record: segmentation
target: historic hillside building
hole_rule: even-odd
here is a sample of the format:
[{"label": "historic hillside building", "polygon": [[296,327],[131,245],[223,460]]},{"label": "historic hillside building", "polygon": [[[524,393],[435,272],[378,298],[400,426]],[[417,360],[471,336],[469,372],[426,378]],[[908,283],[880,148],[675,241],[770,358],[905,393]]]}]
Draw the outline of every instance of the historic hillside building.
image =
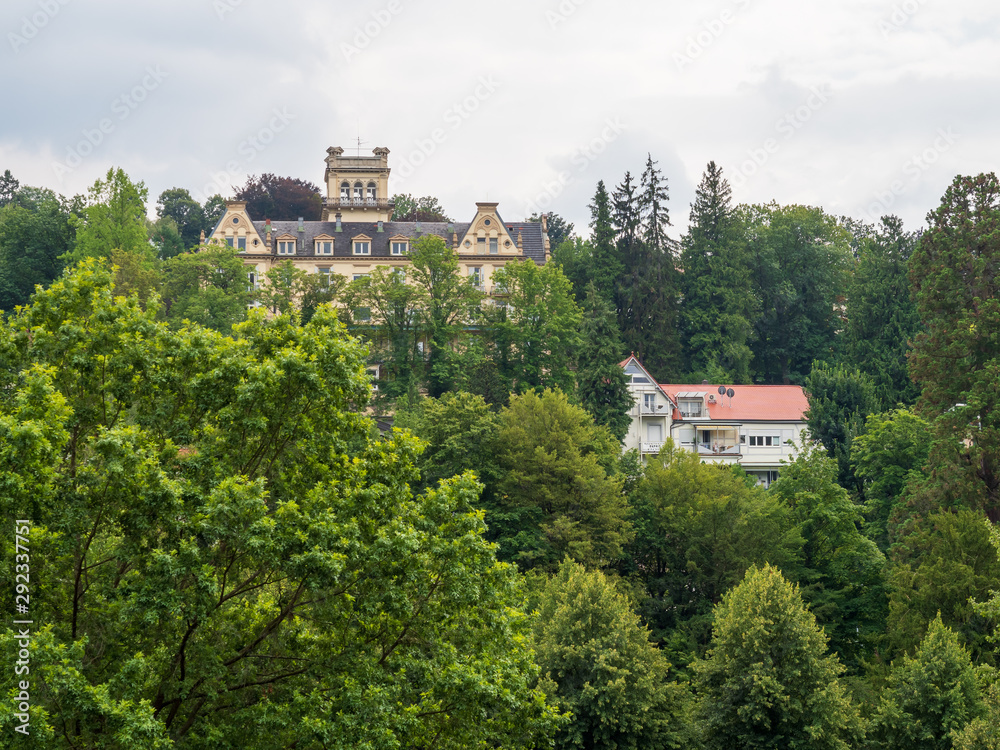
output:
[{"label": "historic hillside building", "polygon": [[545,223],[507,222],[499,215],[497,203],[479,202],[470,222],[390,222],[393,207],[389,190],[388,148],[375,148],[372,156],[344,156],[344,149],[337,147],[327,149],[325,180],[326,190],[321,221],[272,221],[248,216],[245,203],[232,201],[207,240],[236,248],[248,267],[253,284],[274,265],[289,260],[309,273],[338,274],[351,281],[379,266],[406,267],[411,246],[423,236],[438,235],[457,253],[462,273],[474,278],[486,292],[492,291],[492,272],[513,260],[531,260],[541,265],[547,261],[550,250]]},{"label": "historic hillside building", "polygon": [[697,453],[705,461],[713,463],[737,463],[766,487],[777,478],[781,462],[793,458],[806,426],[807,399],[801,386],[742,385],[738,386],[658,384],[633,355],[621,364],[629,378],[631,393],[635,401],[631,412],[632,422],[624,443],[625,450],[636,449],[644,461],[659,452],[668,437],[683,448]]}]

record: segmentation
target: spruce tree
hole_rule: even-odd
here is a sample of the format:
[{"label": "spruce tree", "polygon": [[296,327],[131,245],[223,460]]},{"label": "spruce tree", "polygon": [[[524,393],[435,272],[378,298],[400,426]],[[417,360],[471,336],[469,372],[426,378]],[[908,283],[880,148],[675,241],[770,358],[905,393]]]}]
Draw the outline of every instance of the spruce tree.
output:
[{"label": "spruce tree", "polygon": [[579,351],[577,378],[580,403],[594,418],[595,423],[606,426],[617,439],[623,440],[631,423],[630,411],[634,401],[629,391],[627,377],[619,362],[623,355],[623,346],[613,310],[598,293],[595,284],[591,282],[584,302],[582,328],[582,343]]},{"label": "spruce tree", "polygon": [[617,303],[619,314],[619,324],[626,348],[635,353],[658,379],[672,379],[679,373],[678,362],[677,308],[678,296],[673,241],[665,234],[670,222],[666,204],[668,193],[665,179],[650,156],[638,187],[632,183],[631,175],[627,173],[623,182],[616,190],[613,200],[618,246],[625,268],[618,287]]},{"label": "spruce tree", "polygon": [[846,750],[857,745],[862,737],[861,720],[838,678],[843,670],[836,657],[827,653],[826,636],[804,604],[797,588],[784,579],[776,567],[750,568],[743,582],[725,594],[715,609],[715,633],[707,659],[696,666],[706,750],[730,750],[740,748],[787,750]]},{"label": "spruce tree", "polygon": [[615,227],[613,221],[611,199],[602,179],[598,184],[593,201],[589,206],[591,217],[590,227],[592,231],[590,240],[592,249],[591,277],[600,295],[613,307],[615,302],[615,290],[624,271],[624,266],[616,248]]},{"label": "spruce tree", "polygon": [[740,383],[750,382],[750,362],[752,355],[749,343],[758,304],[750,285],[745,255],[745,245],[731,200],[731,187],[713,160],[708,165],[696,192],[695,200],[691,207],[689,231],[682,241],[680,286],[683,300],[681,312],[682,344],[687,357],[688,369],[695,381],[704,378]]}]

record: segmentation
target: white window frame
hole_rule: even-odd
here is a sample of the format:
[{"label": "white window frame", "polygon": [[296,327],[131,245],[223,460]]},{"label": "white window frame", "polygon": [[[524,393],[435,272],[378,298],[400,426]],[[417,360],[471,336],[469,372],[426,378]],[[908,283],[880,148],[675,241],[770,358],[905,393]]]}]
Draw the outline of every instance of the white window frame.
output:
[{"label": "white window frame", "polygon": [[[334,240],[321,239],[323,240],[315,240],[315,254],[320,255],[333,255]],[[324,249],[327,245],[329,249]]]},{"label": "white window frame", "polygon": [[469,277],[472,281],[473,285],[478,288],[482,288],[483,284],[482,266],[468,266]]},{"label": "white window frame", "polygon": [[490,237],[489,240],[489,254],[499,254],[499,237]]},{"label": "white window frame", "polygon": [[[371,256],[371,240],[352,240],[352,249],[353,255],[367,256]],[[366,248],[363,251],[358,249],[362,247]]]},{"label": "white window frame", "polygon": [[393,240],[391,243],[391,255],[399,256],[408,254],[409,242],[404,240]]},{"label": "white window frame", "polygon": [[277,255],[294,255],[296,254],[295,250],[296,240],[277,240]]}]

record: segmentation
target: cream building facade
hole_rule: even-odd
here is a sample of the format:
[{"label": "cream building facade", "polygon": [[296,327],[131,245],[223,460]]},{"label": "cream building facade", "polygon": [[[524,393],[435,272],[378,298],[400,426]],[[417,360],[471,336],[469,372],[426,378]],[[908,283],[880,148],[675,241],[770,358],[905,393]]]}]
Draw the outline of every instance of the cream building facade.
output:
[{"label": "cream building facade", "polygon": [[801,386],[778,386],[750,385],[732,386],[676,384],[659,384],[633,355],[621,363],[629,379],[629,389],[635,401],[630,414],[632,421],[624,443],[624,450],[636,449],[644,462],[659,453],[667,437],[683,448],[697,453],[706,463],[739,464],[761,484],[767,486],[778,477],[782,462],[793,459],[806,429],[807,399]]},{"label": "cream building facade", "polygon": [[485,292],[494,292],[492,278],[494,271],[512,261],[531,260],[542,266],[549,258],[550,246],[544,219],[541,223],[504,221],[495,202],[476,202],[474,215],[469,222],[390,222],[394,206],[390,198],[388,148],[374,148],[372,156],[345,156],[341,147],[327,149],[325,180],[326,192],[321,221],[275,220],[249,216],[244,202],[230,201],[222,218],[206,239],[211,243],[233,246],[248,267],[249,280],[255,285],[274,266],[288,260],[310,273],[337,274],[349,281],[369,273],[377,266],[406,268],[411,247],[421,238],[432,234],[441,238],[457,254],[462,274],[473,278]]}]

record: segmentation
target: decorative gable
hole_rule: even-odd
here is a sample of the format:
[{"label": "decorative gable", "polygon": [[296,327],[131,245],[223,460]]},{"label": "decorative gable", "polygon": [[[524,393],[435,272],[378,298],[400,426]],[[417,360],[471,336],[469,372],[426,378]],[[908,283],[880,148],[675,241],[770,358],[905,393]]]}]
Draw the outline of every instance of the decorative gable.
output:
[{"label": "decorative gable", "polygon": [[465,234],[460,240],[458,250],[460,254],[491,255],[516,255],[520,252],[517,246],[515,238],[511,237],[502,219],[497,212],[498,203],[492,202],[477,202],[477,213]]},{"label": "decorative gable", "polygon": [[246,210],[246,202],[238,201],[231,201],[227,203],[226,210],[210,236],[206,240],[215,244],[223,244],[238,249],[240,253],[269,253],[270,250],[255,228]]}]

